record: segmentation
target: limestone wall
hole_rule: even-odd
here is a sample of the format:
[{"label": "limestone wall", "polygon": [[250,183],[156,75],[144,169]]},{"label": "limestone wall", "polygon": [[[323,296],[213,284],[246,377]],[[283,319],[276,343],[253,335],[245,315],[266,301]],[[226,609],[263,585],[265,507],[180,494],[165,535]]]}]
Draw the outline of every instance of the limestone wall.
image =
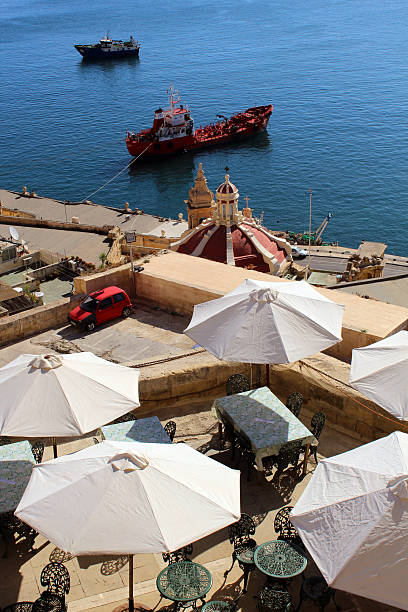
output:
[{"label": "limestone wall", "polygon": [[67,322],[68,313],[80,302],[83,297],[78,295],[71,298],[64,298],[49,304],[0,319],[0,347],[9,343],[18,341],[30,336],[61,325]]},{"label": "limestone wall", "polygon": [[[191,315],[194,305],[219,297],[238,286],[246,277],[269,282],[287,282],[286,280],[266,274],[229,266],[203,259],[171,252],[154,258],[144,265],[144,271],[135,276],[137,295],[163,307],[184,314]],[[368,300],[352,295],[319,288],[319,292],[329,299],[345,306],[342,334],[343,341],[326,351],[339,359],[350,361],[353,348],[368,345],[402,329],[408,329],[408,309],[374,300]]]},{"label": "limestone wall", "polygon": [[133,293],[130,269],[130,264],[124,264],[124,265],[87,276],[76,277],[74,280],[74,290],[75,294],[88,294],[94,291],[105,288],[109,286],[117,286],[126,291],[129,295],[131,297]]},{"label": "limestone wall", "polygon": [[[360,441],[367,442],[381,437],[399,429],[408,433],[408,424],[400,423],[385,411],[353,389],[348,385],[350,365],[322,353],[294,364],[270,366],[270,389],[285,403],[288,395],[294,391],[299,391],[303,397],[303,405],[300,417],[304,424],[309,428],[311,415],[318,411],[323,410],[331,427]],[[139,388],[141,405],[136,412],[139,417],[157,414],[162,418],[170,418],[177,414],[190,414],[190,406],[198,400],[203,401],[203,407],[208,406],[214,398],[224,396],[226,379],[233,373],[242,373],[249,377],[251,376],[249,364],[229,363],[220,361],[207,353],[199,353],[193,357],[179,359],[141,369]],[[265,366],[253,366],[252,379],[252,387],[266,385]]]}]

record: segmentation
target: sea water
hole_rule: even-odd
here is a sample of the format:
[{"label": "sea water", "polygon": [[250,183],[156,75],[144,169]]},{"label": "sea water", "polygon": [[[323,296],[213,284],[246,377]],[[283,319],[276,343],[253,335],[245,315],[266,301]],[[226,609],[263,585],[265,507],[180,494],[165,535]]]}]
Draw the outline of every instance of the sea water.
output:
[{"label": "sea water", "polygon": [[[24,185],[42,195],[76,201],[88,198],[103,204],[120,207],[127,201],[147,212],[173,217],[186,210],[184,203],[201,161],[212,191],[223,181],[226,166],[241,195],[241,208],[247,195],[255,214],[269,227],[302,231],[309,227],[309,187],[312,191],[312,228],[316,228],[330,211],[334,214],[323,237],[355,248],[362,239],[387,242],[389,252],[407,255],[408,142],[407,119],[408,94],[407,65],[408,10],[404,0],[275,0],[209,0],[171,1],[108,0],[0,0],[0,187],[18,191]],[[127,166],[130,160],[125,144],[125,131],[151,127],[155,108],[166,105],[169,84],[179,90],[182,104],[189,105],[197,127],[216,121],[216,114],[229,115],[255,105],[273,103],[274,109],[267,132],[245,141],[184,155],[156,163],[137,163],[98,192],[92,193]],[[83,61],[72,45],[96,42],[109,31],[113,38],[128,39],[131,34],[141,42],[140,57],[92,64]]]}]

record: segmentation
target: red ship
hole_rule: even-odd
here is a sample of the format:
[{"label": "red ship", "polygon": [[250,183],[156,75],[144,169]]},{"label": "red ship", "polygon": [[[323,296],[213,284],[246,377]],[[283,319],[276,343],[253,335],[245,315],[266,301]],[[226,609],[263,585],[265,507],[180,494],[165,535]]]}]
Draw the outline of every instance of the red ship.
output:
[{"label": "red ship", "polygon": [[250,108],[244,112],[238,113],[228,118],[218,114],[219,122],[194,130],[194,122],[188,107],[182,105],[171,89],[170,94],[170,107],[167,111],[160,108],[155,111],[153,127],[136,133],[127,132],[126,137],[127,149],[131,155],[157,158],[188,151],[203,148],[236,140],[256,133],[266,129],[274,106],[268,105]]}]

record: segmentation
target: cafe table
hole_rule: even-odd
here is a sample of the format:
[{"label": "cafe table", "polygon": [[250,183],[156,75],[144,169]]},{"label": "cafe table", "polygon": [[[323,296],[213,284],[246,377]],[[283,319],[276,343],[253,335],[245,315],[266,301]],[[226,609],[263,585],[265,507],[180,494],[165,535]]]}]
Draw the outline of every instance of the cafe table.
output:
[{"label": "cafe table", "polygon": [[290,542],[282,540],[274,540],[263,543],[256,548],[254,554],[254,562],[257,568],[270,579],[284,580],[288,580],[300,574],[306,569],[307,563],[307,557],[300,547]]},{"label": "cafe table", "polygon": [[156,584],[159,591],[162,596],[174,602],[173,612],[177,612],[187,601],[193,609],[197,609],[197,601],[205,602],[204,598],[211,588],[212,584],[212,577],[209,571],[203,566],[197,563],[189,561],[184,561],[171,564],[161,571],[156,580]]},{"label": "cafe table", "polygon": [[135,441],[149,443],[171,443],[169,436],[161,424],[157,416],[118,423],[101,427],[102,434],[105,440],[124,441],[130,442]]},{"label": "cafe table", "polygon": [[9,516],[13,513],[21,499],[30,478],[35,461],[31,449],[30,443],[26,440],[0,446],[0,535],[2,539],[0,543],[1,552],[0,557],[6,556],[7,551],[5,533],[5,528],[9,521]]},{"label": "cafe table", "polygon": [[249,441],[255,456],[255,460],[258,470],[263,471],[262,458],[277,455],[281,447],[289,441],[301,441],[306,447],[303,465],[303,474],[306,474],[307,461],[310,444],[319,444],[312,434],[302,423],[272,392],[267,386],[216,399],[213,404],[212,411],[215,417],[220,421],[229,421],[237,432],[243,434]]}]

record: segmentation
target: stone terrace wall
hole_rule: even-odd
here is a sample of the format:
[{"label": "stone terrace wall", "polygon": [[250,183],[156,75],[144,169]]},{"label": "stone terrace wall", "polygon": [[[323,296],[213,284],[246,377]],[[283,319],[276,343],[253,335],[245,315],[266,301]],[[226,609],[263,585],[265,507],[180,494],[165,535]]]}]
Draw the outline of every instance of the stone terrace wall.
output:
[{"label": "stone terrace wall", "polygon": [[[144,271],[135,276],[137,296],[146,299],[162,307],[184,314],[191,315],[194,305],[220,297],[237,286],[247,278],[270,282],[288,282],[283,279],[270,275],[234,267],[179,253],[169,253],[151,259],[144,266]],[[365,346],[403,329],[407,329],[408,321],[408,309],[374,300],[367,300],[354,295],[322,289],[318,289],[320,293],[329,299],[345,306],[342,334],[343,341],[327,350],[327,353],[345,361],[350,361],[353,348]]]},{"label": "stone terrace wall", "polygon": [[67,320],[68,313],[84,298],[79,295],[71,298],[63,298],[55,302],[0,319],[0,346],[21,340],[30,336],[64,324]]},{"label": "stone terrace wall", "polygon": [[102,289],[111,286],[118,286],[128,293],[132,300],[133,287],[132,289],[132,281],[130,269],[130,264],[125,264],[120,266],[87,276],[82,276],[74,278],[74,284],[75,294],[88,294],[94,291]]}]

